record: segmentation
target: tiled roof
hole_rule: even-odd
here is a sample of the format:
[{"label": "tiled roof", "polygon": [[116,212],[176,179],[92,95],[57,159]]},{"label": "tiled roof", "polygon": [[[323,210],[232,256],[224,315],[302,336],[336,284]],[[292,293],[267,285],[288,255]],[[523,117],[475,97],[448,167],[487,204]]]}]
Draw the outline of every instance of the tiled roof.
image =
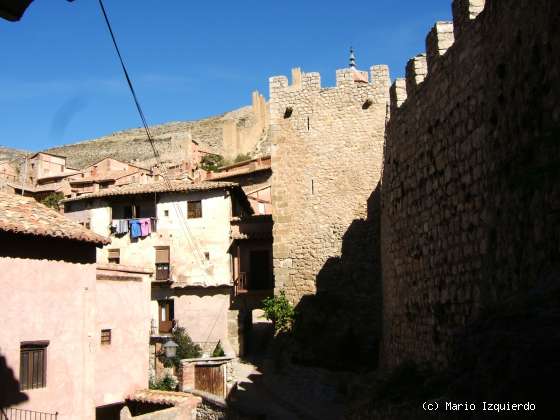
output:
[{"label": "tiled roof", "polygon": [[148,390],[140,390],[130,394],[127,398],[127,400],[158,404],[167,404],[175,406],[179,405],[188,404],[197,405],[201,400],[201,398],[188,393],[170,391]]},{"label": "tiled roof", "polygon": [[69,180],[70,184],[88,183],[108,181],[115,180],[119,179],[123,177],[136,174],[140,172],[137,168],[132,170],[122,171],[117,170],[113,171],[106,171],[96,176],[87,176],[80,178],[74,178]]},{"label": "tiled roof", "polygon": [[0,231],[46,237],[60,238],[93,243],[97,245],[106,244],[110,243],[110,240],[102,236],[98,235],[55,211],[39,203],[33,199],[12,194],[0,193]]},{"label": "tiled roof", "polygon": [[112,196],[120,196],[144,194],[150,193],[175,192],[184,192],[207,191],[219,189],[241,189],[237,183],[227,182],[199,182],[195,183],[173,180],[168,183],[164,182],[151,183],[147,184],[131,184],[118,187],[104,189],[97,192],[86,194],[64,200],[61,202],[69,202],[83,200],[91,198],[98,198]]}]

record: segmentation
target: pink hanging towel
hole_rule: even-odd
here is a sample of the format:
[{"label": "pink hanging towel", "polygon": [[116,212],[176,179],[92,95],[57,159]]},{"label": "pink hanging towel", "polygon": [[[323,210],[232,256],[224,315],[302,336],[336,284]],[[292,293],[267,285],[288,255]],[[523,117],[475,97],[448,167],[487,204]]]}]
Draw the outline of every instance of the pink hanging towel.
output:
[{"label": "pink hanging towel", "polygon": [[148,218],[139,219],[139,220],[141,228],[141,236],[143,237],[148,236],[151,232],[151,220]]}]

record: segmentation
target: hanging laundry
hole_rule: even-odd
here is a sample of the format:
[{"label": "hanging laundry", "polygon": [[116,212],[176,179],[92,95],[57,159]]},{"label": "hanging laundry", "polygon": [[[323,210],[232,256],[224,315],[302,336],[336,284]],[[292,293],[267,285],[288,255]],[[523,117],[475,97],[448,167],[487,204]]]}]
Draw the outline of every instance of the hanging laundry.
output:
[{"label": "hanging laundry", "polygon": [[111,221],[111,232],[117,234],[119,233],[119,228],[120,224],[118,219],[117,221],[116,219]]},{"label": "hanging laundry", "polygon": [[151,232],[151,222],[150,218],[143,218],[139,220],[141,228],[141,236],[143,237],[148,236]]},{"label": "hanging laundry", "polygon": [[122,220],[119,220],[119,232],[120,234],[124,234],[128,233],[129,227],[128,220],[124,219],[120,219]]},{"label": "hanging laundry", "polygon": [[135,219],[131,220],[130,221],[130,237],[134,239],[142,236],[141,227],[140,221]]}]

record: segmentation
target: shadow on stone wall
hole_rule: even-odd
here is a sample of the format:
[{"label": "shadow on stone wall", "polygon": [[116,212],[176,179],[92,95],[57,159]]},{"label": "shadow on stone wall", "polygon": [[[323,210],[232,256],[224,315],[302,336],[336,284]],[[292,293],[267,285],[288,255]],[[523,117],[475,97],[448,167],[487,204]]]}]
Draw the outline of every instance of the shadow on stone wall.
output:
[{"label": "shadow on stone wall", "polygon": [[340,257],[332,257],[328,259],[318,274],[316,280],[317,294],[304,296],[296,307],[296,317],[293,334],[294,344],[293,362],[336,370],[350,370],[359,371],[375,369],[377,365],[381,332],[382,304],[380,250],[380,187],[379,184],[367,200],[367,219],[355,219],[344,233]]},{"label": "shadow on stone wall", "polygon": [[13,406],[28,400],[28,396],[20,391],[18,381],[14,375],[14,371],[8,366],[4,356],[0,354],[0,410]]},{"label": "shadow on stone wall", "polygon": [[[548,419],[557,417],[557,393],[555,385],[560,369],[560,328],[560,267],[555,267],[540,276],[538,285],[528,291],[521,291],[486,309],[478,320],[457,331],[452,341],[451,362],[448,368],[438,372],[438,366],[419,365],[407,362],[383,376],[369,377],[359,386],[361,403],[353,403],[345,418],[355,420],[447,419],[475,420],[481,418],[495,418],[498,414],[494,411],[484,411],[484,403],[515,403],[525,405],[517,411],[503,409],[500,418],[529,418]],[[476,410],[444,411],[445,402],[475,404]],[[421,408],[424,401],[437,401],[443,409],[436,412],[427,412]],[[527,410],[528,404],[534,404],[533,409]]]}]

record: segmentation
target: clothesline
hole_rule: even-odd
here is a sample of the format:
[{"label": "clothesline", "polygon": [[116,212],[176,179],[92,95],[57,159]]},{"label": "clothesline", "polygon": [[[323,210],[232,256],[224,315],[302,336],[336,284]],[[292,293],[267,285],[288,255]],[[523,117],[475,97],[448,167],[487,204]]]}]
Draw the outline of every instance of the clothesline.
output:
[{"label": "clothesline", "polygon": [[156,224],[157,218],[148,218],[119,219],[113,219],[111,223],[111,230],[114,234],[119,235],[123,235],[129,233],[132,239],[140,237],[145,237],[156,231]]}]

